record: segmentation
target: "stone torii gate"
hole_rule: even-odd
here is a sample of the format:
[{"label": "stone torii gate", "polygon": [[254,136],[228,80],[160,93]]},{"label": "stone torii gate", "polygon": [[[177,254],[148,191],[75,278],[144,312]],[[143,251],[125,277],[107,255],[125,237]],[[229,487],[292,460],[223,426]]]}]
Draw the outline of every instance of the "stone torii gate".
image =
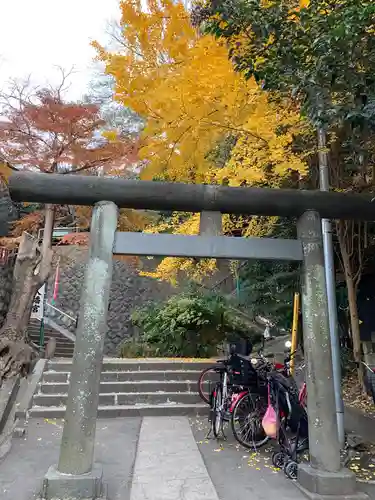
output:
[{"label": "stone torii gate", "polygon": [[[283,259],[303,262],[302,305],[308,400],[310,465],[299,465],[298,486],[307,497],[316,499],[367,498],[356,491],[355,474],[341,467],[334,394],[321,228],[321,218],[331,218],[375,220],[375,205],[370,197],[360,195],[311,191],[280,190],[130,181],[112,178],[99,178],[25,173],[21,172],[12,175],[9,182],[10,195],[14,201],[94,206],[91,227],[90,253],[81,300],[71,378],[59,462],[57,466],[51,466],[45,477],[43,491],[46,499],[99,498],[102,493],[102,473],[100,465],[93,463],[97,411],[104,338],[106,333],[106,319],[112,274],[112,254],[171,256],[226,259]],[[118,208],[201,212],[201,236],[189,236],[116,232]],[[238,238],[221,236],[221,213],[297,217],[298,239]]]}]

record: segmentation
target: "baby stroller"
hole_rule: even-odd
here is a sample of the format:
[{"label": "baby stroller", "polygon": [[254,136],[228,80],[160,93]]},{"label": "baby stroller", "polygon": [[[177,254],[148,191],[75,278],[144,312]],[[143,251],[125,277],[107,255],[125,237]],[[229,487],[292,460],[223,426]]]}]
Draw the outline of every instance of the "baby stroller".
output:
[{"label": "baby stroller", "polygon": [[273,454],[272,459],[273,465],[279,468],[283,468],[286,476],[291,479],[297,479],[298,459],[298,455],[304,451],[308,450],[308,420],[306,410],[300,403],[297,385],[292,377],[287,378],[279,372],[274,371],[269,374],[268,379],[269,396],[270,404],[275,411],[278,424],[277,440],[280,448]]}]

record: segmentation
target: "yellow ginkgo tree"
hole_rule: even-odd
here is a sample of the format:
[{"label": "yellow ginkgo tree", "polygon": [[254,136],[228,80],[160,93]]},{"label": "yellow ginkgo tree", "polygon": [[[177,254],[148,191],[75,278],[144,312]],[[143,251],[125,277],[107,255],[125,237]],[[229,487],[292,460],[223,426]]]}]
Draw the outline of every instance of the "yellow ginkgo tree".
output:
[{"label": "yellow ginkgo tree", "polygon": [[[203,36],[191,26],[189,14],[183,5],[170,0],[124,0],[120,2],[121,16],[121,50],[110,51],[94,42],[99,58],[106,63],[106,71],[115,78],[115,99],[142,116],[145,123],[141,136],[139,153],[145,165],[141,173],[142,179],[164,179],[177,182],[222,184],[235,186],[265,184],[277,185],[294,172],[304,175],[308,169],[305,161],[293,151],[293,138],[304,130],[305,124],[301,122],[298,111],[280,98],[270,103],[253,79],[247,81],[241,74],[235,72],[228,58],[227,46],[210,35]],[[188,259],[164,259],[154,276],[174,281],[180,269],[196,278],[216,268],[213,261],[196,262]],[[159,226],[150,228],[153,232],[165,231],[186,234],[197,234],[199,230],[199,214],[177,214]],[[256,219],[224,217],[224,233],[230,233],[235,229],[245,235],[264,234],[265,228]],[[231,137],[231,150],[224,164],[218,164],[211,154],[219,144]]]}]

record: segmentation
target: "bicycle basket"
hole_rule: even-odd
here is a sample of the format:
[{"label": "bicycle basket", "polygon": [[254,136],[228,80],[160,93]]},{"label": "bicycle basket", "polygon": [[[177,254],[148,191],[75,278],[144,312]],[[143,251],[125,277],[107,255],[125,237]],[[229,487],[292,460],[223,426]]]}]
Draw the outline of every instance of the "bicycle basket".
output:
[{"label": "bicycle basket", "polygon": [[257,383],[257,374],[250,361],[247,361],[235,356],[231,364],[232,377],[231,377],[233,385],[247,386],[251,386]]}]

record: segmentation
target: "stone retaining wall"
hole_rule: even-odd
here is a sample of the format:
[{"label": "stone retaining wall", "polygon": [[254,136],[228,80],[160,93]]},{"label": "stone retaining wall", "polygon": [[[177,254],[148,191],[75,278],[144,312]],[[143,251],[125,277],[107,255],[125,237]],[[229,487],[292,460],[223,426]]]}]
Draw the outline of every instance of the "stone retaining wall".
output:
[{"label": "stone retaining wall", "polygon": [[[131,320],[133,310],[151,300],[156,301],[163,300],[180,290],[172,287],[166,283],[150,278],[139,276],[135,265],[130,262],[114,260],[114,264],[109,313],[108,330],[105,346],[105,355],[117,355],[119,346],[124,339],[134,336],[136,332]],[[70,247],[56,247],[56,258],[60,257],[60,279],[58,296],[56,307],[71,316],[76,317],[79,310],[79,303],[88,253],[86,248],[68,246]],[[55,275],[52,273],[48,286],[48,297],[49,303],[53,293]],[[72,325],[65,323],[55,316],[53,321],[57,322],[61,321],[61,325],[74,332]]]}]

